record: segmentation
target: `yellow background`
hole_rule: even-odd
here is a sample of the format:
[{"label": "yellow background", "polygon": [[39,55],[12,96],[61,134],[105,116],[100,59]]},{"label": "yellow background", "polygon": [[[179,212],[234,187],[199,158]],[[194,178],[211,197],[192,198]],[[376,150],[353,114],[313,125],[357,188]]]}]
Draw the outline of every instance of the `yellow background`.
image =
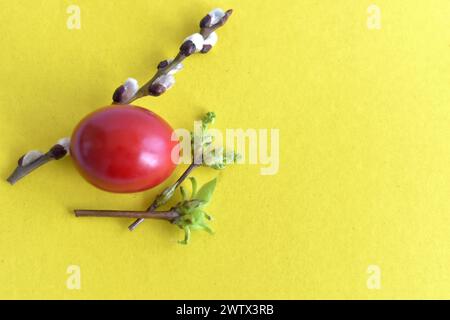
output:
[{"label": "yellow background", "polygon": [[[382,15],[381,30],[367,29],[369,0],[280,1],[158,1],[54,0],[50,1],[3,1],[0,17],[1,40],[0,63],[0,187],[0,298],[162,298],[166,299],[219,298],[450,298],[450,91],[450,2],[446,0],[376,0]],[[190,246],[175,244],[183,235],[180,229],[163,222],[147,221],[134,234],[127,231],[129,220],[73,218],[73,208],[112,209],[144,209],[162,187],[139,194],[116,195],[97,190],[81,179],[69,159],[49,164],[11,188],[4,180],[14,168],[17,158],[29,149],[47,149],[59,138],[69,135],[80,118],[109,102],[114,89],[130,75],[144,83],[154,72],[156,63],[175,54],[184,37],[198,30],[198,21],[213,7],[235,8],[235,13],[219,34],[219,43],[210,54],[188,58],[174,88],[161,98],[144,98],[137,103],[158,112],[174,126],[188,128],[204,111],[213,110],[218,114],[217,128],[280,128],[280,171],[274,176],[260,176],[258,165],[239,165],[220,173],[204,168],[195,173],[202,183],[218,174],[219,184],[209,211],[215,216],[213,237],[201,232],[195,232]],[[66,8],[73,3],[81,7],[81,30],[68,30]],[[82,290],[66,289],[67,266],[80,265]],[[381,267],[381,290],[367,289],[368,265]]]}]

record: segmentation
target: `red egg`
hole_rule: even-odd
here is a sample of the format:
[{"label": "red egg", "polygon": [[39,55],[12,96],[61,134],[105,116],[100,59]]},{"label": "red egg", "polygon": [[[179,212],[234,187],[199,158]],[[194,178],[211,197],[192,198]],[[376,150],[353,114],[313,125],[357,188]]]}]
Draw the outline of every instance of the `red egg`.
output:
[{"label": "red egg", "polygon": [[96,111],[85,117],[77,126],[72,135],[70,147],[71,156],[78,170],[85,179],[98,188],[111,192],[122,193],[128,193],[137,192],[149,189],[162,183],[171,175],[176,167],[179,147],[176,139],[172,140],[173,130],[169,124],[159,116],[148,110],[140,107],[128,105],[109,106]]}]

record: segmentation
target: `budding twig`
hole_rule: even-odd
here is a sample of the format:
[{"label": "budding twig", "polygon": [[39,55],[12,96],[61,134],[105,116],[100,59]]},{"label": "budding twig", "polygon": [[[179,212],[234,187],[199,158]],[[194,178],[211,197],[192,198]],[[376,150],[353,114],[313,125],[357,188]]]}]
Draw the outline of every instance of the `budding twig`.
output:
[{"label": "budding twig", "polygon": [[113,101],[114,104],[129,104],[138,99],[149,95],[158,96],[164,93],[168,88],[162,87],[162,85],[154,84],[157,79],[164,75],[168,75],[171,70],[175,69],[179,64],[187,57],[180,52],[173,60],[164,67],[159,69],[153,77],[143,86],[137,91],[135,95],[126,101],[120,102]]},{"label": "budding twig", "polygon": [[[192,163],[180,177],[173,185],[165,189],[164,192],[157,196],[151,205],[147,210],[147,212],[153,212],[159,207],[166,203],[166,198],[170,198],[170,197],[175,191],[186,179],[194,169],[200,166],[200,164]],[[138,219],[128,227],[130,231],[134,230],[143,222],[145,217],[138,217]]]},{"label": "budding twig", "polygon": [[[216,184],[216,178],[206,183],[198,190],[195,178],[191,178],[192,188],[190,196],[181,188],[182,200],[168,211],[118,211],[88,210],[75,210],[76,217],[112,217],[116,218],[120,217],[129,218],[146,218],[163,220],[175,225],[184,230],[185,236],[183,240],[179,241],[180,244],[188,244],[190,238],[191,230],[203,230],[213,235],[213,230],[209,227],[208,223],[213,218],[203,210],[210,203]],[[172,197],[174,189],[167,188],[156,201],[157,204],[164,200],[166,201]]]},{"label": "budding twig", "polygon": [[200,29],[199,33],[193,34],[184,41],[180,47],[179,52],[173,60],[165,60],[159,63],[157,72],[148,82],[138,89],[136,80],[131,79],[132,83],[128,79],[125,84],[117,88],[113,95],[113,104],[129,104],[138,99],[147,96],[159,96],[169,89],[175,82],[173,75],[182,68],[182,62],[189,56],[195,53],[208,53],[217,41],[216,30],[224,25],[233,12],[232,10],[223,11],[220,9],[215,9],[203,18],[200,23]]},{"label": "budding twig", "polygon": [[49,162],[55,159],[48,153],[41,156],[34,161],[29,164],[24,166],[18,165],[14,171],[7,179],[8,182],[12,185],[13,185],[18,181],[36,169]]},{"label": "budding twig", "polygon": [[18,162],[18,165],[14,171],[6,180],[12,185],[33,171],[47,163],[53,160],[59,160],[63,158],[67,155],[69,146],[68,145],[69,143],[67,137],[66,139],[62,139],[56,144],[46,153],[44,154],[37,151],[33,151],[29,152],[20,158]]},{"label": "budding twig", "polygon": [[131,211],[109,210],[74,210],[76,217],[113,217],[136,218],[137,220],[129,226],[129,230],[132,231],[143,222],[146,218],[173,221],[177,219],[180,215],[177,211],[173,210],[167,211],[156,211],[156,209],[163,205],[168,201],[179,186],[183,183],[193,170],[202,165],[198,164],[192,163],[174,184],[166,189],[159,195],[155,199],[148,209],[145,211]]}]

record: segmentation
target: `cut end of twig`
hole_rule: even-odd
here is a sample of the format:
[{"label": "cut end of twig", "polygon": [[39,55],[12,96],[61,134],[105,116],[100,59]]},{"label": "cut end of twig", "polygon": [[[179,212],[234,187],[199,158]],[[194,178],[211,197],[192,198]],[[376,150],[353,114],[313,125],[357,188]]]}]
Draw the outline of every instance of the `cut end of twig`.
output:
[{"label": "cut end of twig", "polygon": [[23,166],[19,165],[7,179],[7,182],[12,186],[16,184],[17,182],[23,178],[42,165],[51,160],[47,157],[43,157],[38,160],[33,162],[27,166]]},{"label": "cut end of twig", "polygon": [[13,185],[18,181],[14,179],[12,174],[11,176],[7,178],[7,182],[12,186]]},{"label": "cut end of twig", "polygon": [[69,154],[70,142],[70,138],[62,138],[46,153],[34,150],[30,151],[21,157],[19,158],[17,167],[11,175],[6,180],[12,185],[38,168],[49,162],[53,160],[59,160],[63,158]]},{"label": "cut end of twig", "polygon": [[81,217],[83,216],[83,212],[85,211],[81,210],[74,210],[74,213],[76,217]]},{"label": "cut end of twig", "polygon": [[135,230],[144,220],[145,219],[139,219],[137,220],[128,227],[129,231],[131,232]]}]

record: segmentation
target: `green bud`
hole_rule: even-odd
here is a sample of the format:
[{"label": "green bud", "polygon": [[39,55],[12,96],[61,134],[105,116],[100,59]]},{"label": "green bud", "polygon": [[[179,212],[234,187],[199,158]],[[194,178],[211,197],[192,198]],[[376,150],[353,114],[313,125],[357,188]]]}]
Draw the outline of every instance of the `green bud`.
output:
[{"label": "green bud", "polygon": [[166,188],[161,194],[156,197],[155,201],[155,205],[158,207],[159,207],[167,203],[173,196],[176,189],[174,184],[173,186]]},{"label": "green bud", "polygon": [[214,179],[210,181],[202,186],[201,188],[197,193],[195,197],[198,200],[200,200],[204,202],[204,205],[208,204],[210,202],[216,186],[217,180],[218,179]]},{"label": "green bud", "polygon": [[189,214],[194,210],[202,206],[206,203],[205,201],[201,200],[193,199],[195,200],[187,200],[180,203],[176,206],[176,210],[182,214]]},{"label": "green bud", "polygon": [[195,199],[194,198],[197,192],[197,181],[194,177],[190,177],[189,180],[191,181],[192,191],[191,195],[191,199]]},{"label": "green bud", "polygon": [[187,194],[185,189],[182,185],[180,188],[180,191],[182,198],[183,201],[187,200]]},{"label": "green bud", "polygon": [[207,162],[205,158],[205,164],[206,166],[217,170],[221,170],[225,168],[227,166],[235,163],[241,159],[240,155],[235,153],[231,151],[221,155],[219,154],[215,156],[212,160],[213,161]]},{"label": "green bud", "polygon": [[203,130],[205,130],[207,129],[209,125],[214,124],[216,117],[215,113],[213,112],[207,112],[202,119],[202,126]]}]

